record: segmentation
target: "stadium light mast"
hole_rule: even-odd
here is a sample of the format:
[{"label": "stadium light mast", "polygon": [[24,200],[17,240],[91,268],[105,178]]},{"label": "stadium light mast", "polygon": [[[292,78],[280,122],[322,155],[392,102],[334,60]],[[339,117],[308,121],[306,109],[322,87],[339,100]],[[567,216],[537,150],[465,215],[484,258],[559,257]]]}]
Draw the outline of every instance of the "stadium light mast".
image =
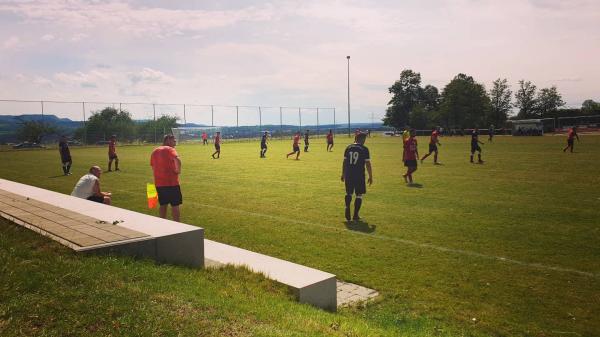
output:
[{"label": "stadium light mast", "polygon": [[348,123],[348,136],[351,137],[351,128],[350,123],[351,125],[350,114],[350,70],[349,66],[350,56],[347,56],[347,72],[348,78],[347,95],[347,99]]}]

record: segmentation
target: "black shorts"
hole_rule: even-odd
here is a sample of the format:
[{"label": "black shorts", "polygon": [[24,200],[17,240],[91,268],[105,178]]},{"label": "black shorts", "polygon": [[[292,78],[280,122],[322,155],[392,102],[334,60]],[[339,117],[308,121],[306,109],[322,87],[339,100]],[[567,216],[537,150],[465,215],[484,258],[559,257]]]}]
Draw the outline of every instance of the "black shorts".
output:
[{"label": "black shorts", "polygon": [[220,144],[215,144],[214,146],[216,150],[216,151],[220,151]]},{"label": "black shorts", "polygon": [[365,177],[364,175],[356,177],[348,176],[345,178],[345,182],[346,194],[351,196],[354,192],[357,195],[361,195],[366,193],[366,184]]},{"label": "black shorts", "polygon": [[261,149],[267,149],[267,144],[265,143],[261,143]]},{"label": "black shorts", "polygon": [[309,141],[307,140],[305,140],[304,143],[307,147],[309,145]]},{"label": "black shorts", "polygon": [[436,152],[438,150],[437,145],[438,144],[429,144],[429,153]]},{"label": "black shorts", "polygon": [[569,140],[568,138],[567,143],[569,146],[573,146],[574,142],[574,139],[572,138],[570,139]]},{"label": "black shorts", "polygon": [[179,184],[176,186],[164,186],[156,187],[158,196],[159,203],[161,206],[169,204],[172,206],[177,206],[182,204],[182,196]]},{"label": "black shorts", "polygon": [[417,167],[417,160],[405,160],[404,162],[404,166],[407,167]]},{"label": "black shorts", "polygon": [[293,145],[293,152],[299,152],[300,150],[299,145]]},{"label": "black shorts", "polygon": [[333,145],[335,143],[332,141],[327,141],[328,146],[329,145]]},{"label": "black shorts", "polygon": [[71,156],[61,156],[61,162],[64,164],[71,162],[72,162],[72,160]]},{"label": "black shorts", "polygon": [[88,200],[100,203],[104,203],[104,198],[105,197],[101,196],[94,195],[87,198],[87,200]]},{"label": "black shorts", "polygon": [[119,159],[118,158],[118,157],[116,153],[114,154],[109,154],[109,160]]},{"label": "black shorts", "polygon": [[475,153],[476,151],[481,152],[481,149],[478,143],[475,143],[471,144],[471,153]]}]

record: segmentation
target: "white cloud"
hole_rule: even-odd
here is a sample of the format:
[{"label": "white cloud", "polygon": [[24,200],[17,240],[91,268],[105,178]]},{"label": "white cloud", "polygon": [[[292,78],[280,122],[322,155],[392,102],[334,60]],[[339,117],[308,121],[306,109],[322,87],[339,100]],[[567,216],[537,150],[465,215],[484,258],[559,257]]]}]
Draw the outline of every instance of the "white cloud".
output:
[{"label": "white cloud", "polygon": [[55,39],[55,36],[51,34],[46,34],[41,37],[41,40],[46,41],[51,41]]},{"label": "white cloud", "polygon": [[128,77],[134,85],[146,83],[155,83],[168,84],[173,82],[174,80],[173,78],[160,71],[149,68],[143,68],[142,70],[134,73],[129,73]]},{"label": "white cloud", "polygon": [[4,41],[3,46],[4,49],[11,50],[16,49],[20,46],[21,42],[18,36],[11,36],[11,37]]}]

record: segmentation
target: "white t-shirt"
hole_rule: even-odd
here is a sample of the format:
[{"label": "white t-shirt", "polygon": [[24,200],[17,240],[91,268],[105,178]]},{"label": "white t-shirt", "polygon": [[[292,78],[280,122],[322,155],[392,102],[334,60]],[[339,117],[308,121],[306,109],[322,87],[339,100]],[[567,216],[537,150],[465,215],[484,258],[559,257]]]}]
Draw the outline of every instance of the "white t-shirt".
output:
[{"label": "white t-shirt", "polygon": [[98,177],[90,173],[88,173],[79,179],[72,192],[71,195],[80,198],[86,199],[89,197],[94,195],[94,187],[97,180],[98,182]]}]

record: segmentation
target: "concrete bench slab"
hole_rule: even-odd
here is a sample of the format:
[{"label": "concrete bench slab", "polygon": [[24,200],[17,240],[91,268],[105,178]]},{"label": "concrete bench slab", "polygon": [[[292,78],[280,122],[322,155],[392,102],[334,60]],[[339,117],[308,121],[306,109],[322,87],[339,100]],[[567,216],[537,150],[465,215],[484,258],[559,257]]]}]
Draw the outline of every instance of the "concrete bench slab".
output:
[{"label": "concrete bench slab", "polygon": [[103,253],[109,252],[150,258],[160,262],[195,267],[204,267],[204,230],[201,228],[86,200],[20,183],[0,179],[0,199],[3,201],[0,206],[0,214],[10,220],[46,235],[78,251],[96,252]]},{"label": "concrete bench slab", "polygon": [[205,239],[204,247],[206,259],[216,263],[227,264],[247,267],[251,271],[264,274],[268,278],[288,286],[293,290],[299,302],[311,304],[330,311],[335,311],[337,307],[337,303],[336,280],[335,275],[287,261],[262,254]]}]

